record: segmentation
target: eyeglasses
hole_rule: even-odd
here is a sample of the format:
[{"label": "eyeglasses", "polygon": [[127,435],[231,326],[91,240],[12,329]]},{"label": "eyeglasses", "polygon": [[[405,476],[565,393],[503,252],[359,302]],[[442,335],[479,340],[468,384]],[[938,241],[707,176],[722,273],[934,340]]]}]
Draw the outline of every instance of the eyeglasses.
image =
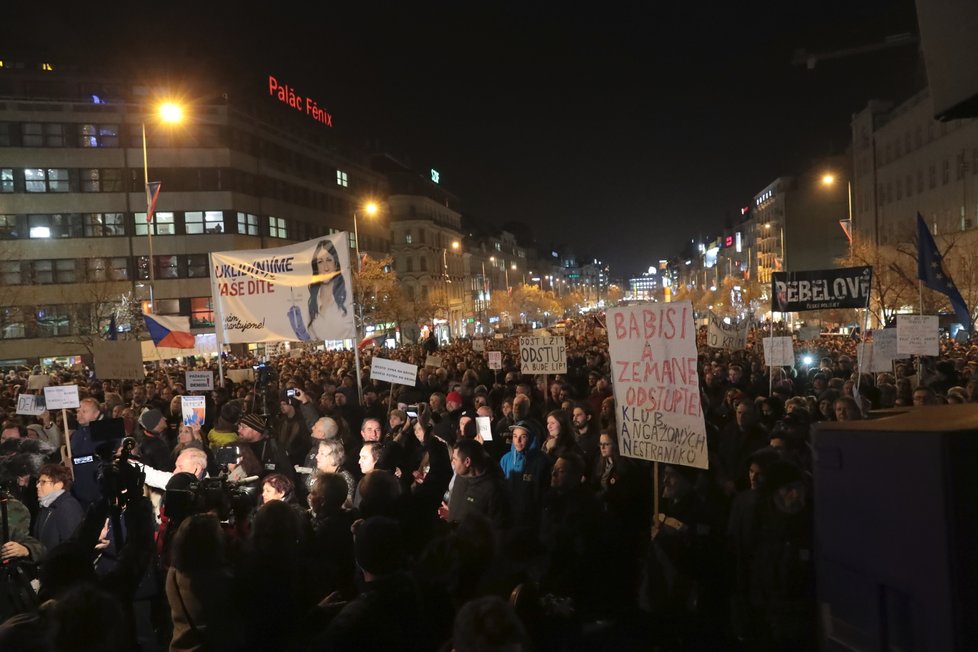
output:
[{"label": "eyeglasses", "polygon": [[37,485],[51,484],[55,484],[55,481],[47,479],[38,479],[36,482]]}]

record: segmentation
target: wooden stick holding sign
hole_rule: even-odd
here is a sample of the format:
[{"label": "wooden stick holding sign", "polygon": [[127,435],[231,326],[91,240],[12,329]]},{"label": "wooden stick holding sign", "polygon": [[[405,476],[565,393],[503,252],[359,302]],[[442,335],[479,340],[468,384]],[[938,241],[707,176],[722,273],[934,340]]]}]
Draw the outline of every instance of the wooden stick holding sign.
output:
[{"label": "wooden stick holding sign", "polygon": [[48,411],[61,409],[64,427],[67,467],[73,472],[73,458],[71,450],[70,435],[67,418],[67,409],[80,407],[78,385],[63,385],[61,386],[49,386],[44,388],[45,403]]}]

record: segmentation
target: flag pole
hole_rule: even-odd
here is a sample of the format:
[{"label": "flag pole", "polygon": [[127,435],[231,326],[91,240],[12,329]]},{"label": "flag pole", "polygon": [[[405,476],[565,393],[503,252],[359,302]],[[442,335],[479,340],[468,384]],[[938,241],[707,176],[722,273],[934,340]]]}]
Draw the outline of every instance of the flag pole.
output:
[{"label": "flag pole", "polygon": [[146,208],[148,252],[149,292],[150,312],[155,313],[155,302],[154,291],[155,273],[154,268],[152,235],[153,227],[153,219],[151,214],[152,198],[148,173],[148,158],[145,120],[141,124],[144,183],[146,199]]}]

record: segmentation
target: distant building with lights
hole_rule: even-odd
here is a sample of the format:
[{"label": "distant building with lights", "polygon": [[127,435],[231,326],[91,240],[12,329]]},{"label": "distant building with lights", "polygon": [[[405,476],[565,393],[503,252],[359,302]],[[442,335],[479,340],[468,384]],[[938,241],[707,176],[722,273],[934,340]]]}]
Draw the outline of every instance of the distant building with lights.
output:
[{"label": "distant building with lights", "polygon": [[655,267],[650,267],[648,271],[637,277],[630,278],[628,282],[629,293],[626,299],[640,301],[651,301],[658,298],[660,287],[660,281],[659,276]]}]

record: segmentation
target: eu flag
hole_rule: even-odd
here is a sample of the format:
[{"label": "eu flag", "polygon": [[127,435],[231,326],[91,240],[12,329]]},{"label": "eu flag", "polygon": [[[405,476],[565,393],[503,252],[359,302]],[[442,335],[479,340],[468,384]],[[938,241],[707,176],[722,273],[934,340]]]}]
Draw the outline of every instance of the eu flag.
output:
[{"label": "eu flag", "polygon": [[926,287],[944,294],[948,297],[958,320],[962,324],[966,331],[971,332],[973,326],[970,312],[967,307],[961,294],[943,267],[943,261],[935,242],[921,215],[917,213],[918,270],[918,278]]}]

